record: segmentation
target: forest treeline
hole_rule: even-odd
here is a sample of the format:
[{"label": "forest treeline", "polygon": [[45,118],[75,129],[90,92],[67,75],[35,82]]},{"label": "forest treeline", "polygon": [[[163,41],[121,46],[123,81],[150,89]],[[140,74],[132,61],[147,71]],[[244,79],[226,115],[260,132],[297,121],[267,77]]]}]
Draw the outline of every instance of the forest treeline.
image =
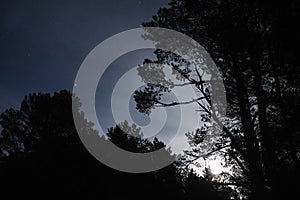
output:
[{"label": "forest treeline", "polygon": [[[160,198],[191,199],[237,199],[270,200],[291,199],[299,195],[300,117],[300,57],[298,49],[300,45],[298,24],[300,6],[297,0],[276,1],[258,0],[171,0],[167,8],[162,8],[155,14],[150,22],[143,23],[145,30],[149,27],[161,27],[171,29],[186,34],[204,47],[218,67],[225,85],[227,100],[227,111],[225,117],[218,117],[218,113],[210,97],[210,93],[219,88],[209,89],[210,83],[203,81],[201,70],[174,54],[157,49],[155,53],[157,58],[153,60],[145,59],[145,63],[160,63],[162,68],[138,68],[139,72],[155,70],[160,76],[155,78],[165,83],[169,80],[162,72],[164,67],[170,67],[184,77],[184,83],[176,85],[169,83],[170,88],[157,84],[149,84],[144,88],[135,92],[136,109],[148,115],[156,107],[171,107],[185,102],[163,102],[160,97],[174,88],[192,85],[202,97],[190,102],[198,106],[203,126],[193,132],[186,134],[191,148],[181,159],[165,168],[157,171],[143,174],[130,174],[116,171],[100,163],[89,154],[82,144],[76,132],[72,116],[72,94],[66,90],[50,94],[30,94],[22,101],[20,109],[8,109],[1,114],[0,121],[2,128],[0,136],[0,165],[1,191],[13,195],[37,195],[40,191],[43,195],[52,196],[62,194],[71,196],[84,195],[91,198],[100,197],[107,199],[121,198],[146,199]],[[84,118],[84,113],[80,112],[80,100],[77,101],[78,112],[87,133],[92,140],[105,142],[107,139],[125,149],[135,152],[165,148],[163,142],[156,140],[140,140],[127,135],[117,126],[107,130],[107,138],[99,137],[92,124]],[[220,157],[230,172],[225,172],[214,176],[206,167],[201,178],[191,169],[198,165],[200,155],[204,159],[214,155]],[[222,132],[216,139],[213,149],[204,156],[202,151],[206,144],[204,137],[211,134],[209,127],[222,127]],[[144,37],[155,40],[156,34],[151,31]],[[125,122],[118,126],[128,126],[128,130],[137,131],[129,124]],[[142,80],[148,80],[147,73],[140,73]],[[175,44],[172,38],[167,38],[169,46]]]},{"label": "forest treeline", "polygon": [[[52,94],[30,94],[22,101],[20,109],[8,109],[1,114],[0,121],[2,128],[0,140],[0,171],[1,195],[13,198],[73,198],[80,197],[86,199],[159,199],[163,198],[188,199],[195,199],[200,195],[205,199],[226,199],[228,195],[222,192],[218,192],[216,188],[209,184],[210,178],[200,178],[193,172],[183,175],[174,163],[163,169],[153,172],[138,174],[117,171],[99,162],[86,150],[80,139],[75,127],[72,114],[72,95],[70,91],[63,90]],[[102,144],[108,140],[128,151],[137,152],[153,151],[161,148],[165,148],[165,144],[157,139],[151,140],[135,138],[133,134],[141,134],[137,128],[125,122],[107,130],[108,139],[99,136],[97,131],[93,129],[93,124],[85,119],[83,113],[79,111],[80,102],[78,100],[78,115],[81,115],[83,132],[96,144]],[[133,135],[123,133],[125,128]]]}]

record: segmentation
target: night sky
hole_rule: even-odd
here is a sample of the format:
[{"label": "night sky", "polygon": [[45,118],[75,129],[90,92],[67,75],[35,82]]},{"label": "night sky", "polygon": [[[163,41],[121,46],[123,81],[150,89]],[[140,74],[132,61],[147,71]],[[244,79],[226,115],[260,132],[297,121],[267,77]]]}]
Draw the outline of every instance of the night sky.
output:
[{"label": "night sky", "polygon": [[149,21],[159,8],[167,6],[168,0],[127,0],[123,1],[115,0],[92,0],[60,1],[62,0],[40,1],[27,0],[25,1],[8,0],[6,1],[1,1],[0,10],[0,60],[1,64],[0,83],[0,112],[11,107],[18,108],[21,101],[26,94],[34,92],[51,92],[58,91],[62,89],[72,89],[77,70],[78,70],[83,60],[92,49],[101,42],[111,36],[125,30],[140,27],[142,22]]},{"label": "night sky", "polygon": [[[72,90],[77,72],[86,56],[98,45],[103,41],[114,35],[126,30],[141,27],[141,23],[150,21],[160,7],[168,7],[169,0],[128,0],[124,1],[116,0],[88,0],[64,1],[58,0],[52,1],[20,1],[2,1],[0,8],[1,21],[0,44],[0,60],[1,64],[0,83],[0,112],[12,107],[18,109],[24,96],[34,92],[51,93],[65,89]],[[96,110],[99,123],[104,131],[117,124],[112,114],[111,107],[111,94],[116,83],[124,73],[142,63],[145,58],[154,59],[153,49],[145,49],[125,54],[113,62],[99,82],[96,95]],[[172,149],[179,152],[183,145],[187,145],[186,138],[183,134],[174,138],[180,119],[180,113],[177,108],[167,108],[167,122],[155,136],[162,140],[167,144],[173,139]],[[122,102],[122,106],[129,106],[131,116],[135,124],[146,127],[151,121],[149,117],[135,110],[135,103],[132,97],[129,105]],[[197,120],[191,120],[183,126],[189,130],[194,130]],[[190,118],[197,119],[197,113],[192,113]],[[88,120],[93,120],[89,118],[89,113],[85,113]]]}]

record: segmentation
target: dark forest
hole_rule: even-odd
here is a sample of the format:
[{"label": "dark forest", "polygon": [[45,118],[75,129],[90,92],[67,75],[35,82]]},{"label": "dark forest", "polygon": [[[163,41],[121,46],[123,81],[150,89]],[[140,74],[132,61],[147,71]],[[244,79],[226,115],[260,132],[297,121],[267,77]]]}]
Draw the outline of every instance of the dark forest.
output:
[{"label": "dark forest", "polygon": [[[156,80],[164,82],[164,86],[157,84],[146,84],[145,88],[140,88],[133,93],[136,109],[144,115],[151,115],[152,111],[158,107],[170,108],[179,105],[194,104],[199,108],[198,113],[202,122],[196,130],[185,134],[190,147],[181,156],[174,154],[164,141],[155,137],[150,139],[144,138],[141,131],[136,125],[125,121],[105,130],[106,137],[100,135],[92,122],[88,120],[85,113],[81,111],[81,101],[69,88],[49,93],[41,92],[27,94],[19,104],[20,108],[8,108],[0,114],[0,196],[8,198],[54,198],[115,199],[195,199],[221,200],[225,199],[274,200],[291,199],[300,195],[299,187],[300,159],[300,75],[299,34],[300,5],[298,0],[275,1],[241,0],[171,0],[168,6],[154,13],[151,21],[142,22],[142,26],[147,32],[147,27],[159,27],[174,30],[189,36],[205,48],[217,66],[225,86],[227,107],[225,117],[219,118],[211,98],[209,83],[203,82],[203,74],[183,59],[174,54],[157,49],[154,52],[156,59],[145,58],[143,64],[148,64],[149,68],[141,66],[137,69],[142,80],[148,80],[147,73],[157,74]],[[109,142],[127,151],[138,153],[152,152],[162,148],[169,157],[178,157],[175,162],[162,169],[145,173],[127,173],[110,168],[93,157],[82,143],[78,134],[86,135],[89,141],[93,144],[95,149]],[[175,87],[183,87],[190,84],[202,96],[187,102],[174,101],[164,102],[161,97],[169,92]],[[183,85],[170,83],[162,68],[154,68],[150,65],[158,63],[173,70],[186,79]],[[208,121],[213,126],[222,127],[221,134],[217,138],[212,138],[215,142],[211,150],[203,154],[202,150],[208,142],[203,138],[211,134],[207,125]],[[222,171],[216,174],[209,165],[199,165],[199,157],[205,161],[215,157],[222,160]],[[82,130],[78,133],[74,123],[74,104],[77,118],[80,122]],[[153,38],[154,33],[150,32],[146,37]],[[169,43],[176,42],[169,39]]]}]

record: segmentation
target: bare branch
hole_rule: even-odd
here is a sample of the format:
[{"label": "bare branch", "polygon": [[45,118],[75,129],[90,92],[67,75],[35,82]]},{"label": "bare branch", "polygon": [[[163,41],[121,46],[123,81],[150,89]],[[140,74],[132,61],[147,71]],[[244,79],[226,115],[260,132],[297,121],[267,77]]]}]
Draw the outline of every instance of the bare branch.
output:
[{"label": "bare branch", "polygon": [[231,146],[230,143],[229,145],[225,145],[216,149],[212,150],[212,151],[207,153],[205,156],[206,157],[207,157],[223,149]]},{"label": "bare branch", "polygon": [[165,103],[159,101],[155,102],[160,105],[156,105],[154,106],[161,107],[168,107],[177,105],[181,105],[193,103],[198,101],[202,99],[204,99],[207,97],[198,97],[200,98],[190,100],[190,101],[183,102],[179,102]]},{"label": "bare branch", "polygon": [[180,86],[184,86],[191,85],[195,84],[192,82],[185,82],[187,83],[178,84],[172,83],[171,86],[175,87]]}]

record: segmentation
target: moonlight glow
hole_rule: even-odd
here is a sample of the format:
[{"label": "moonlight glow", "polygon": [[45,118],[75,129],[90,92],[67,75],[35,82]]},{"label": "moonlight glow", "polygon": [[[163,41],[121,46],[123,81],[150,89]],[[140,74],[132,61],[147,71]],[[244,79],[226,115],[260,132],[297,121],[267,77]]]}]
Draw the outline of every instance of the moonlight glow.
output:
[{"label": "moonlight glow", "polygon": [[215,160],[211,160],[208,162],[209,168],[210,166],[211,173],[215,174],[216,175],[217,175],[223,172],[226,169],[222,166],[222,162],[221,159],[213,159]]}]

